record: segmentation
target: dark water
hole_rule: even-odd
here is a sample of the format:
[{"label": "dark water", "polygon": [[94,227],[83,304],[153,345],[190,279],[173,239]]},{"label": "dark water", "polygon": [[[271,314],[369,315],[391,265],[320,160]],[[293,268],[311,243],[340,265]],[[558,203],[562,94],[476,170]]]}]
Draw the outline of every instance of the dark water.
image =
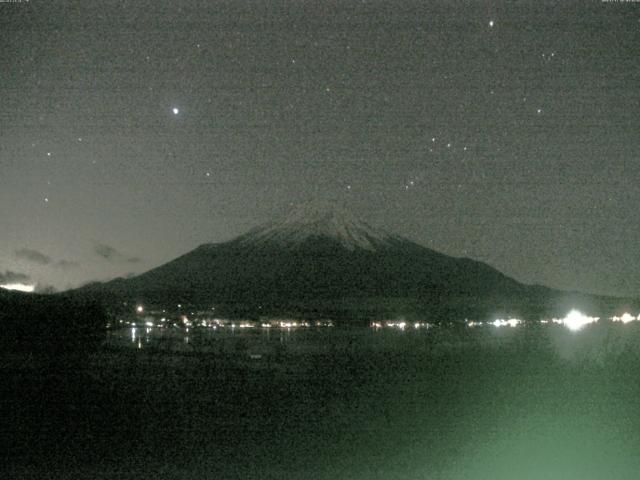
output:
[{"label": "dark water", "polygon": [[358,329],[298,329],[294,331],[188,332],[165,333],[140,329],[132,339],[130,329],[111,336],[106,346],[88,359],[78,358],[61,362],[14,358],[3,359],[4,478],[138,478],[473,479],[636,479],[640,468],[640,325],[597,324],[574,333],[558,325],[510,328],[440,328],[409,331]]}]

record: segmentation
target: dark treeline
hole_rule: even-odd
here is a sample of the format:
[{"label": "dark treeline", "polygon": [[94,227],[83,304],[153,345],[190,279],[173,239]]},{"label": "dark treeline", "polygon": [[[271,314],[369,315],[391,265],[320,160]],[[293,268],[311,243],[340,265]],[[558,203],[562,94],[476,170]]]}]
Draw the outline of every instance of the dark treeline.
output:
[{"label": "dark treeline", "polygon": [[4,352],[27,353],[39,355],[54,355],[87,353],[94,350],[103,339],[107,320],[105,312],[99,303],[85,300],[67,295],[39,295],[10,292],[1,292],[0,297],[0,324],[2,328],[0,343]]},{"label": "dark treeline", "polygon": [[97,351],[105,336],[106,316],[101,304],[65,295],[42,295],[0,291],[0,434],[0,464],[7,464],[12,461],[22,461],[30,465],[43,451],[64,452],[73,444],[87,440],[76,432],[95,414],[92,409],[99,405],[101,409],[113,403],[113,399],[101,392],[90,374],[91,355]]}]

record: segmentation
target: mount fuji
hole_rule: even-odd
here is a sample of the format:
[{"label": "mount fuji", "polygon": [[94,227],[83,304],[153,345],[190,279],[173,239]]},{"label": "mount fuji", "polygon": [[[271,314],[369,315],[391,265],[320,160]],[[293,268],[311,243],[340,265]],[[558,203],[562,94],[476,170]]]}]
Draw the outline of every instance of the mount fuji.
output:
[{"label": "mount fuji", "polygon": [[609,302],[607,298],[559,291],[540,286],[522,284],[482,262],[444,255],[402,237],[371,226],[337,204],[324,202],[313,202],[300,205],[282,217],[255,228],[227,242],[205,244],[163,265],[135,277],[88,285],[77,291],[104,300],[140,302],[162,306],[188,305],[192,308],[216,308],[216,312],[232,316],[298,315],[310,318],[365,319],[387,317],[424,318],[437,320],[488,317],[502,314],[535,317],[563,310],[565,306],[586,305],[596,309]]}]

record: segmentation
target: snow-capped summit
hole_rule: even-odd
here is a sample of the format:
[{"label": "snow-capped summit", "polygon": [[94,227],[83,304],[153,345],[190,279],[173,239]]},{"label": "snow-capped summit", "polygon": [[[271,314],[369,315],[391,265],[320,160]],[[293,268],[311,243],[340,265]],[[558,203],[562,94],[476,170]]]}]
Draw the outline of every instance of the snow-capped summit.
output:
[{"label": "snow-capped summit", "polygon": [[314,201],[301,204],[278,220],[272,221],[256,228],[239,238],[243,244],[257,244],[265,242],[276,243],[283,245],[294,245],[313,238],[329,238],[337,241],[350,251],[359,248],[375,251],[377,247],[390,244],[397,237],[377,228],[370,226],[337,203],[324,201]]}]

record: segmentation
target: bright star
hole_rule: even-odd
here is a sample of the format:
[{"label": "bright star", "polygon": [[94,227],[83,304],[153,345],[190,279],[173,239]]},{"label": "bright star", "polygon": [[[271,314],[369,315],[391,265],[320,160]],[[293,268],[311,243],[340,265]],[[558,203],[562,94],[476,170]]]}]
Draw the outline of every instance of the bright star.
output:
[{"label": "bright star", "polygon": [[489,22],[489,27],[493,27],[494,26],[494,22],[495,21],[491,20]]},{"label": "bright star", "polygon": [[174,107],[172,110],[172,111],[174,115],[178,115],[179,113],[179,109]]}]

